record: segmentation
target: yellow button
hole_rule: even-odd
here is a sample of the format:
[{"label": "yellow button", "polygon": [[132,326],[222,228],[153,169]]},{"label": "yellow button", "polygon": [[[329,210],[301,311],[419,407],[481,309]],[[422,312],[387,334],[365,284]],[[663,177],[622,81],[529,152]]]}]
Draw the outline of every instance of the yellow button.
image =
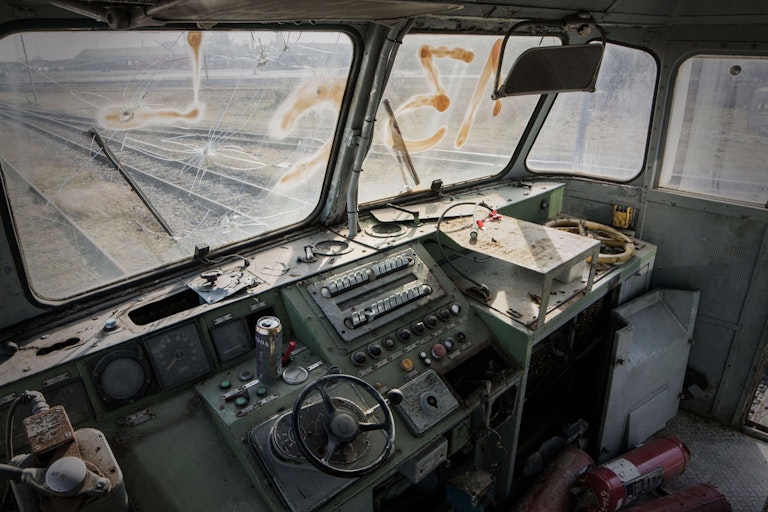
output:
[{"label": "yellow button", "polygon": [[413,367],[414,364],[412,360],[408,358],[405,358],[401,360],[401,366],[404,371],[410,371],[414,368]]}]

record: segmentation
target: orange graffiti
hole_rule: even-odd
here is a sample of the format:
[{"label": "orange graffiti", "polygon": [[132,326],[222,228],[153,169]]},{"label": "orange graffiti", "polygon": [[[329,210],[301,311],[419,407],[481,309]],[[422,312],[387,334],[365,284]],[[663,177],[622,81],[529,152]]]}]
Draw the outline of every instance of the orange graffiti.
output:
[{"label": "orange graffiti", "polygon": [[308,82],[293,92],[280,106],[273,115],[270,125],[270,135],[280,140],[289,134],[297,120],[312,110],[324,106],[338,114],[346,85],[345,77],[314,80]]},{"label": "orange graffiti", "polygon": [[132,107],[117,105],[112,105],[104,107],[97,112],[96,117],[98,123],[102,128],[114,130],[130,130],[155,125],[173,124],[182,121],[191,124],[202,120],[204,113],[204,107],[199,101],[199,91],[201,76],[201,56],[202,32],[188,32],[187,37],[187,42],[192,53],[194,69],[193,90],[193,101],[184,111],[172,108],[157,109],[143,105]]},{"label": "orange graffiti", "polygon": [[[501,48],[502,40],[500,37],[493,46],[478,81],[465,117],[455,141],[455,147],[459,148],[465,143],[468,137],[476,115],[477,110],[480,100],[484,93],[488,82],[491,76],[496,74]],[[494,117],[500,113],[502,105],[500,100],[495,99],[492,113]]]},{"label": "orange graffiti", "polygon": [[[440,112],[444,112],[449,108],[451,101],[440,81],[439,72],[434,62],[434,58],[449,58],[469,63],[473,61],[475,55],[472,51],[461,48],[451,48],[444,46],[435,47],[428,45],[422,45],[418,51],[420,62],[426,73],[428,81],[432,87],[433,93],[415,95],[406,101],[394,114],[398,119],[402,113],[424,107],[430,107]],[[403,138],[409,153],[422,152],[436,145],[443,137],[447,130],[445,126],[439,128],[433,135],[421,140],[410,140]],[[385,125],[384,142],[390,147],[394,145],[391,122]]]},{"label": "orange graffiti", "polygon": [[277,185],[281,187],[288,187],[297,185],[301,181],[306,181],[307,177],[312,176],[317,172],[322,170],[327,163],[330,156],[332,141],[329,140],[316,152],[312,156],[295,163],[291,167],[278,181]]},{"label": "orange graffiti", "polygon": [[[296,90],[281,104],[272,117],[269,130],[271,136],[278,139],[286,137],[292,130],[298,120],[313,110],[327,109],[334,112],[337,117],[346,87],[346,81],[344,77],[315,80],[308,82]],[[294,186],[301,181],[305,181],[316,173],[324,168],[330,156],[331,142],[330,138],[326,143],[311,156],[295,163],[283,175],[278,182],[278,186]]]}]

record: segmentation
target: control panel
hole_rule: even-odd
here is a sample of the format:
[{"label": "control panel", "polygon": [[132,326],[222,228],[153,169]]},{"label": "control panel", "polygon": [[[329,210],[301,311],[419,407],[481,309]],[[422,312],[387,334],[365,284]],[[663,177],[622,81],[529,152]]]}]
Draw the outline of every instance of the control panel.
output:
[{"label": "control panel", "polygon": [[385,388],[394,387],[431,368],[440,376],[493,344],[493,337],[488,328],[474,313],[464,296],[420,244],[413,244],[363,259],[325,274],[317,275],[283,291],[285,305],[294,318],[292,324],[299,337],[318,351],[327,352],[331,363],[343,372],[367,380],[373,379]]}]

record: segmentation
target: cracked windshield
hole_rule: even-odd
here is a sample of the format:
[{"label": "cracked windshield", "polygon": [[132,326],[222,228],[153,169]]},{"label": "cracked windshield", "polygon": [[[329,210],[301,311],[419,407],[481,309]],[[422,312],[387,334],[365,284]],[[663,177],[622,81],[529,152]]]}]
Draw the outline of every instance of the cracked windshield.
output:
[{"label": "cracked windshield", "polygon": [[39,298],[60,300],[161,267],[166,263],[192,258],[196,244],[207,244],[214,250],[306,219],[318,204],[353,54],[352,42],[346,34],[323,32],[167,32],[29,33],[10,35],[0,42],[0,164],[28,280]]}]

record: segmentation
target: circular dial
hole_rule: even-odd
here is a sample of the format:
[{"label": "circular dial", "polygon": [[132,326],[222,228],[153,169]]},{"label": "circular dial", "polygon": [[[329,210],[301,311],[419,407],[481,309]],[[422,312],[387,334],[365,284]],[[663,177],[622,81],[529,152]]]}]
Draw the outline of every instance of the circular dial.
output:
[{"label": "circular dial", "polygon": [[125,350],[118,350],[107,355],[100,359],[95,368],[93,374],[94,382],[101,398],[110,406],[117,406],[129,403],[145,395],[150,382],[150,375],[148,363],[136,352]]},{"label": "circular dial", "polygon": [[198,332],[194,324],[190,323],[157,334],[145,339],[145,343],[159,380],[164,388],[169,388],[193,379],[209,371],[210,365]]}]

